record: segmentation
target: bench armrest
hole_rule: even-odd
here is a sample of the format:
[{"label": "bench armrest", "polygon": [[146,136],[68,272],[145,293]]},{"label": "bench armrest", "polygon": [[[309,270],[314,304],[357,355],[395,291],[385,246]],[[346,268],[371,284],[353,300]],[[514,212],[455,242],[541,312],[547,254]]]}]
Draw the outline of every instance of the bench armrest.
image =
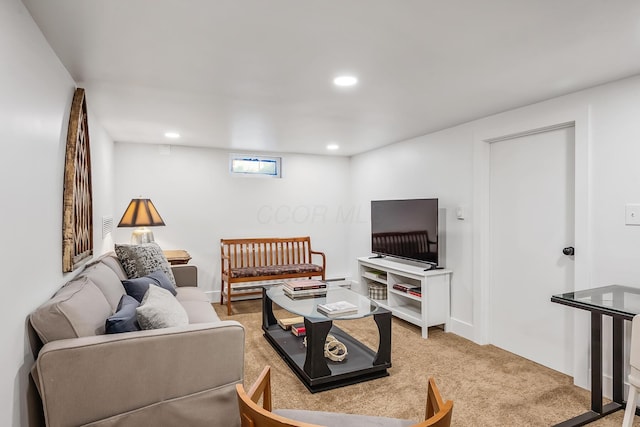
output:
[{"label": "bench armrest", "polygon": [[[109,335],[102,335],[54,341],[46,344],[40,352],[32,373],[41,396],[48,426],[79,425],[148,407],[172,400],[209,390],[222,389],[225,398],[235,405],[235,384],[242,382],[244,357],[244,328],[233,320],[212,323],[192,324],[187,326]],[[235,415],[232,405],[220,405],[221,418],[226,418]],[[229,425],[237,424],[231,419]],[[231,391],[223,390],[226,385]]]},{"label": "bench armrest", "polygon": [[322,276],[323,280],[325,279],[326,271],[326,257],[324,253],[325,252],[315,251],[310,249],[310,253],[313,255],[320,255],[322,258]]}]

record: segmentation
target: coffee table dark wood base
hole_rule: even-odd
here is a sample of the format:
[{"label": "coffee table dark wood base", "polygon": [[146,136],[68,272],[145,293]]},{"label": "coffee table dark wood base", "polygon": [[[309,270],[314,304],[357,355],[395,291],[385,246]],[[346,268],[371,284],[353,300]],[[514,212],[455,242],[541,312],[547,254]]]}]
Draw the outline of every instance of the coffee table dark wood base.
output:
[{"label": "coffee table dark wood base", "polygon": [[[272,302],[264,291],[263,296],[263,329],[265,338],[280,355],[310,392],[314,393],[387,376],[387,370],[391,365],[391,312],[380,308],[373,316],[378,328],[380,337],[378,351],[374,351],[337,327],[333,323],[331,319],[313,319],[305,318],[305,326],[308,346],[303,345],[303,337],[298,337],[278,325],[273,313]],[[324,345],[326,337],[330,333],[347,346],[348,357],[340,362],[334,362],[324,357]]]}]

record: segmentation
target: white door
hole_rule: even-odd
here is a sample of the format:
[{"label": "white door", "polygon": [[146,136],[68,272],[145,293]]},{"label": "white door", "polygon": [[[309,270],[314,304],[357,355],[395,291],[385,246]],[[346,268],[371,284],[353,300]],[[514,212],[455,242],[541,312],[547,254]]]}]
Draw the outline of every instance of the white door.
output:
[{"label": "white door", "polygon": [[490,286],[489,337],[492,344],[556,370],[572,376],[573,366],[573,313],[550,301],[551,295],[572,291],[574,287],[574,269],[572,257],[563,254],[563,248],[573,246],[574,228],[574,127],[567,127],[495,142],[490,145]]}]

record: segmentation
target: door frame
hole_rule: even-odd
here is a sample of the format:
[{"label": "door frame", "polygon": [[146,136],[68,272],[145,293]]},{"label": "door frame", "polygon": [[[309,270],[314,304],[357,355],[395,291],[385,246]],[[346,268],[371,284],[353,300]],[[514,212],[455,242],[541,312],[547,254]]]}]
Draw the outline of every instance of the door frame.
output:
[{"label": "door frame", "polygon": [[[494,142],[574,125],[575,130],[575,149],[574,230],[576,253],[574,260],[574,291],[591,287],[590,266],[592,257],[590,228],[590,196],[591,186],[589,181],[590,157],[590,138],[589,133],[590,107],[562,109],[554,112],[552,107],[537,105],[527,109],[536,110],[530,113],[517,110],[495,116],[484,122],[482,128],[474,130],[473,145],[473,215],[474,221],[473,252],[473,307],[474,341],[480,344],[489,344],[490,320],[489,322],[491,265],[490,252],[491,243],[490,224],[490,144]],[[589,317],[574,309],[573,375],[575,385],[587,388],[589,383]]]}]

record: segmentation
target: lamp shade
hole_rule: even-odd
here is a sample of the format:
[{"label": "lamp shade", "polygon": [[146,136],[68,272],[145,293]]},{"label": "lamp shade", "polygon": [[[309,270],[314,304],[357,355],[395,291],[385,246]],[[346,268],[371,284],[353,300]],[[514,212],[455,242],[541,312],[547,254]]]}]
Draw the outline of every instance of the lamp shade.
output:
[{"label": "lamp shade", "polygon": [[117,227],[136,227],[159,226],[165,226],[164,222],[157,210],[150,199],[132,199],[124,213]]}]

